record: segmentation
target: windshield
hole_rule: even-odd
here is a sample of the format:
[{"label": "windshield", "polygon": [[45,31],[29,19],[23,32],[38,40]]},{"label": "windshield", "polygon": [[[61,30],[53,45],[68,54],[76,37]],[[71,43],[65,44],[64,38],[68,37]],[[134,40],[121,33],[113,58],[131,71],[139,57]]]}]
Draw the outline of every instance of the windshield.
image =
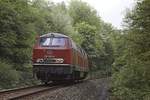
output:
[{"label": "windshield", "polygon": [[54,37],[53,38],[51,37],[42,37],[40,40],[40,46],[62,46],[60,47],[65,46],[65,42],[66,38],[60,37],[56,37],[58,38]]}]

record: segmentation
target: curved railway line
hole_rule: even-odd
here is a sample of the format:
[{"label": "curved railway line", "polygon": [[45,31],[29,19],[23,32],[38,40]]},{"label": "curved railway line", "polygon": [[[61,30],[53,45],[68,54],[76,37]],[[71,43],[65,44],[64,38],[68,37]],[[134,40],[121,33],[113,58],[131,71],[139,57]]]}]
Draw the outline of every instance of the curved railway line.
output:
[{"label": "curved railway line", "polygon": [[83,82],[83,80],[71,83],[51,83],[47,85],[38,85],[27,87],[13,89],[3,90],[5,91],[0,91],[0,100],[36,100],[41,97],[44,97],[46,93],[51,92],[49,91],[53,91],[64,87],[70,86],[74,84],[78,84],[86,81],[92,80],[94,79],[85,79]]},{"label": "curved railway line", "polygon": [[8,90],[4,91],[0,91],[0,100],[32,100],[36,98],[41,97],[43,94],[43,97],[45,93],[51,91],[61,88],[65,87],[66,86],[68,85],[60,85],[56,84],[58,85],[54,84],[56,85],[52,84],[48,84],[50,85],[40,85],[28,87],[21,88]]}]

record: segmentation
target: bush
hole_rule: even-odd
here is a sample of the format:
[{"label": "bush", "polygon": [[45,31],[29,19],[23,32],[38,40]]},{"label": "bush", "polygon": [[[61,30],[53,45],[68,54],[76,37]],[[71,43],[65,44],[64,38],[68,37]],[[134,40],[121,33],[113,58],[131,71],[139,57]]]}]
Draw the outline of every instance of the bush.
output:
[{"label": "bush", "polygon": [[10,64],[5,61],[0,60],[0,88],[6,88],[15,87],[17,83],[19,80],[20,75],[19,74],[16,70],[12,69]]},{"label": "bush", "polygon": [[150,98],[150,81],[147,80],[150,80],[150,75],[149,70],[150,72],[150,66],[149,68],[150,63],[148,62],[142,62],[134,59],[134,62],[132,59],[132,64],[129,64],[125,66],[121,69],[120,70],[120,71],[113,74],[112,87],[113,85],[112,89],[113,95],[117,97],[120,100],[149,100]]}]

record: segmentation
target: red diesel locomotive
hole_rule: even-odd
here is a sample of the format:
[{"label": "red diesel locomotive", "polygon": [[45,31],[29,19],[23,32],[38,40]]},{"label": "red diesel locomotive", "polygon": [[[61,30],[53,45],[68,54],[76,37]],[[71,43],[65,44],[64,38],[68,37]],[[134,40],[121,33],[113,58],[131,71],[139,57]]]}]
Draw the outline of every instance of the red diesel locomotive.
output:
[{"label": "red diesel locomotive", "polygon": [[88,59],[87,55],[84,50],[79,47],[74,43],[72,39],[65,35],[57,33],[48,33],[37,38],[37,41],[35,45],[34,44],[32,60],[33,64],[33,73],[37,78],[38,79],[45,83],[49,82],[50,81],[69,80],[79,80],[84,79],[87,75],[89,69],[88,64]]}]

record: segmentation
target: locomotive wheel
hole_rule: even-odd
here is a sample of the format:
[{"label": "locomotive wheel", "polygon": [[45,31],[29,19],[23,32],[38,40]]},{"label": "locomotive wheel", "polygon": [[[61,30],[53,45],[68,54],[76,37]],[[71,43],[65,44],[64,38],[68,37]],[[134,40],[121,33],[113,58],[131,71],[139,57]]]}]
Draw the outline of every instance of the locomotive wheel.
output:
[{"label": "locomotive wheel", "polygon": [[54,84],[58,84],[63,83],[63,80],[52,80],[53,85]]},{"label": "locomotive wheel", "polygon": [[75,71],[75,80],[81,80],[86,78],[87,76],[87,72],[85,72]]},{"label": "locomotive wheel", "polygon": [[78,79],[78,73],[79,75],[78,71],[74,71],[73,74],[73,78],[71,79],[76,80]]},{"label": "locomotive wheel", "polygon": [[45,80],[41,80],[41,83],[47,85],[49,82]]},{"label": "locomotive wheel", "polygon": [[49,82],[44,82],[45,85],[49,84],[47,83]]},{"label": "locomotive wheel", "polygon": [[84,72],[84,76],[83,79],[85,79],[86,78],[88,73],[86,72]]}]

